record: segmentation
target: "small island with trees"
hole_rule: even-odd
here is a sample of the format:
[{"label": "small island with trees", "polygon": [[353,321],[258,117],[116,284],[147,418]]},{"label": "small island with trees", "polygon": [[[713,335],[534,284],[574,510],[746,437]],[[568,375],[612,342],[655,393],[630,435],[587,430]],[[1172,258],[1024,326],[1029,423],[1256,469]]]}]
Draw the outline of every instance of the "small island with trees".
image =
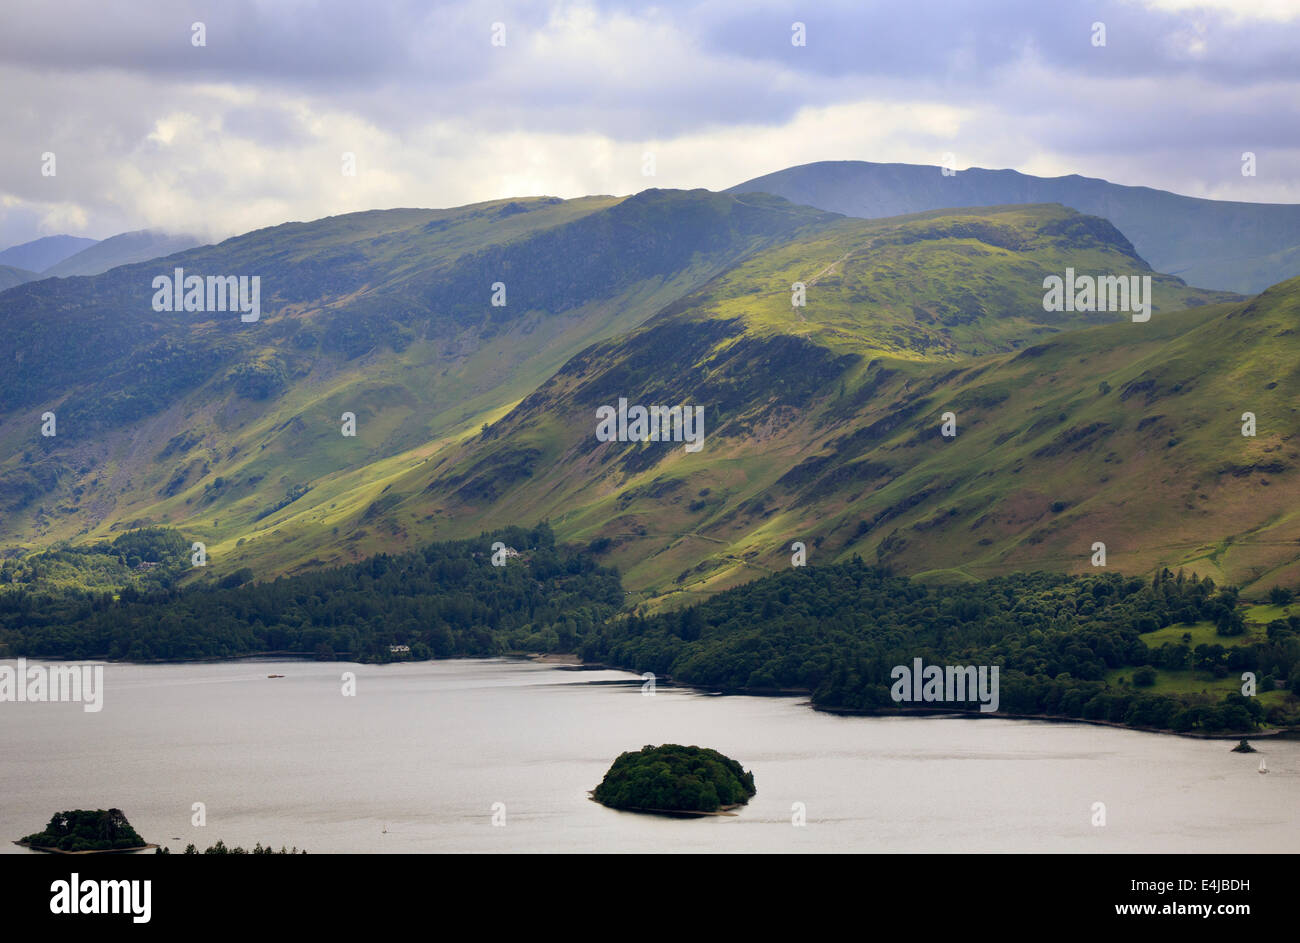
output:
[{"label": "small island with trees", "polygon": [[14,843],[38,851],[67,854],[120,853],[140,851],[157,846],[147,843],[131,826],[120,809],[100,810],[63,811],[55,814],[42,832],[34,833]]},{"label": "small island with trees", "polygon": [[660,746],[647,745],[637,752],[625,752],[617,758],[591,796],[593,800],[614,809],[680,816],[723,814],[748,802],[756,793],[752,773],[743,769],[739,763],[712,749],[674,744],[665,744]]}]

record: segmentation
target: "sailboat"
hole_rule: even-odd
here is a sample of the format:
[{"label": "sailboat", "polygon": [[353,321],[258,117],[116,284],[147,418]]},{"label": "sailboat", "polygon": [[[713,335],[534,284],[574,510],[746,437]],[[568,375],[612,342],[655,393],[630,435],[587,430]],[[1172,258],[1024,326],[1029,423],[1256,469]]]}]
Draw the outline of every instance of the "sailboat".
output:
[{"label": "sailboat", "polygon": [[1261,759],[1258,771],[1261,774],[1265,774],[1269,772],[1264,759]]}]

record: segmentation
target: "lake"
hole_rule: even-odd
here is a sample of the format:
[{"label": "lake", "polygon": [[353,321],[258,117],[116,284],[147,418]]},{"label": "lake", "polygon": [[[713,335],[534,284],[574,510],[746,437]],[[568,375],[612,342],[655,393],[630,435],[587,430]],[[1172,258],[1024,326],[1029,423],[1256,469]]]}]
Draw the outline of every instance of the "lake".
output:
[{"label": "lake", "polygon": [[[297,661],[105,666],[103,711],[87,714],[79,704],[0,703],[0,852],[29,854],[8,841],[41,829],[56,810],[119,807],[147,840],[172,847],[266,843],[330,852],[1281,852],[1300,847],[1300,742],[1259,740],[1259,755],[1231,754],[1229,741],[1203,741],[1086,725],[997,719],[844,717],[814,712],[802,698],[719,697],[662,685],[645,697],[638,676],[618,671],[579,671],[537,662],[493,658],[375,666]],[[619,752],[667,742],[711,746],[754,772],[758,796],[735,817],[672,819],[609,810],[586,798]],[[356,697],[341,695],[344,671],[356,673]],[[195,802],[206,804],[206,827],[190,825]],[[1106,825],[1092,825],[1095,802],[1105,803]],[[806,810],[806,826],[791,825],[796,802]],[[504,827],[491,824],[496,803],[504,804]],[[1263,756],[1272,773],[1257,774]]]}]

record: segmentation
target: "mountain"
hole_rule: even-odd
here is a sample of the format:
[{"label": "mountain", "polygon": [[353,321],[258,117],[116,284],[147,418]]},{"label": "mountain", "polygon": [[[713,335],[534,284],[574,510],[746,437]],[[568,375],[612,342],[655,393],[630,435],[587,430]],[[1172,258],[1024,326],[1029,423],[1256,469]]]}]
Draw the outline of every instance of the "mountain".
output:
[{"label": "mountain", "polygon": [[[445,534],[472,535],[497,520],[548,518],[561,537],[593,542],[645,598],[711,592],[787,566],[796,540],[820,563],[864,557],[947,582],[1028,568],[1089,572],[1093,543],[1107,543],[1110,566],[1129,573],[1182,565],[1227,581],[1293,581],[1300,576],[1300,513],[1295,510],[1297,409],[1287,398],[1300,380],[1299,279],[1247,302],[1192,289],[1174,278],[1152,276],[1158,311],[1144,324],[1118,314],[1046,314],[1041,306],[1043,275],[1071,265],[1080,271],[1147,272],[1122,236],[1105,221],[1050,206],[1001,208],[873,221],[845,221],[754,256],[629,334],[591,346],[491,427],[393,481],[394,506],[345,524],[350,539],[391,540],[432,518]],[[702,404],[707,438],[697,453],[676,442],[598,442],[597,410],[622,398],[630,404]],[[809,285],[807,307],[793,310],[787,286],[798,279]],[[1241,436],[1241,414],[1257,415],[1259,435]],[[940,435],[945,412],[955,414],[956,438]]]},{"label": "mountain", "polygon": [[[767,195],[651,190],[629,197],[506,199],[447,210],[392,209],[282,225],[85,279],[45,279],[11,288],[0,299],[0,409],[0,545],[29,548],[110,538],[124,529],[166,524],[207,545],[211,565],[191,578],[215,582],[245,568],[262,579],[548,518],[560,539],[588,542],[640,598],[658,603],[694,598],[788,566],[793,541],[803,541],[814,563],[863,557],[942,583],[1025,569],[1087,571],[1093,542],[1106,542],[1112,567],[1130,573],[1182,565],[1223,580],[1265,584],[1299,578],[1294,445],[1298,282],[1282,284],[1254,299],[1197,288],[1153,270],[1112,222],[1055,204],[968,208],[881,219],[848,218]],[[261,317],[245,324],[236,312],[154,312],[152,279],[182,267],[187,275],[259,276]],[[705,439],[697,452],[678,442],[598,441],[596,411],[623,398],[633,405],[703,406]],[[1070,274],[1149,281],[1150,320],[1128,311],[1045,310],[1045,280]],[[1240,415],[1256,413],[1259,436],[1240,436]],[[38,434],[43,412],[57,413],[57,437]],[[956,438],[940,435],[945,412],[955,414]]]},{"label": "mountain", "polygon": [[[313,536],[335,553],[352,551],[332,536],[336,520],[379,499],[391,477],[504,412],[592,340],[628,331],[665,305],[699,287],[753,252],[840,218],[770,197],[742,201],[704,191],[652,191],[626,198],[503,200],[454,209],[377,211],[278,226],[143,264],[123,266],[90,278],[45,280],[12,288],[0,303],[0,387],[0,541],[29,545],[108,532],[147,521],[182,524],[227,557],[241,543],[270,546],[283,518],[307,510],[319,526]],[[261,317],[245,324],[237,312],[154,312],[152,280],[179,267],[194,276],[255,275],[261,280]],[[40,436],[38,419],[47,410],[57,414],[57,436]],[[343,413],[356,416],[357,436],[341,436]],[[496,282],[505,284],[504,306],[491,304]]]},{"label": "mountain", "polygon": [[9,265],[0,265],[0,291],[36,279],[40,277],[38,273]]},{"label": "mountain", "polygon": [[67,235],[55,235],[41,238],[0,251],[0,265],[15,267],[37,273],[44,271],[76,253],[95,245],[97,240]]},{"label": "mountain", "polygon": [[200,237],[184,234],[172,234],[149,230],[142,230],[117,235],[98,242],[75,253],[42,271],[42,277],[58,276],[62,277],[99,274],[115,267],[162,257],[189,249],[202,243]]},{"label": "mountain", "polygon": [[863,218],[888,217],[939,209],[1010,204],[1059,203],[1110,220],[1156,270],[1176,275],[1191,284],[1251,294],[1300,274],[1300,205],[1218,201],[1188,197],[1152,188],[1127,186],[1075,175],[1044,179],[1010,170],[966,169],[946,177],[934,166],[843,161],[801,165],[749,180],[727,190],[732,193],[763,192],[778,195],[796,203]]}]

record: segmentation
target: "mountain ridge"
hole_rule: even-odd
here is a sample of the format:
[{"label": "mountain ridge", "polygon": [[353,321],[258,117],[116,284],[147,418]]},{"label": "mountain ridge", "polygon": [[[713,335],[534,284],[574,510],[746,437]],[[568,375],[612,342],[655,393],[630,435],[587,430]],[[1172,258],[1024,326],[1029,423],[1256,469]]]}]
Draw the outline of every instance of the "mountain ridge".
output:
[{"label": "mountain ridge", "polygon": [[174,254],[201,244],[203,240],[197,236],[146,229],[118,234],[96,242],[42,270],[41,278],[98,275],[118,266],[144,262]]},{"label": "mountain ridge", "polygon": [[947,176],[936,166],[858,161],[822,161],[786,168],[726,188],[727,193],[769,192],[795,202],[863,218],[881,218],[931,210],[1022,203],[1060,203],[1090,215],[1107,218],[1128,237],[1152,267],[1202,287],[1252,294],[1300,273],[1300,205],[1222,201],[1186,196],[1151,187],[1126,185],[1076,174],[1047,178],[1008,169],[968,168]]},{"label": "mountain ridge", "polygon": [[99,240],[62,234],[43,237],[20,244],[9,247],[0,252],[0,264],[22,269],[37,274],[57,264],[67,258],[96,244]]}]

